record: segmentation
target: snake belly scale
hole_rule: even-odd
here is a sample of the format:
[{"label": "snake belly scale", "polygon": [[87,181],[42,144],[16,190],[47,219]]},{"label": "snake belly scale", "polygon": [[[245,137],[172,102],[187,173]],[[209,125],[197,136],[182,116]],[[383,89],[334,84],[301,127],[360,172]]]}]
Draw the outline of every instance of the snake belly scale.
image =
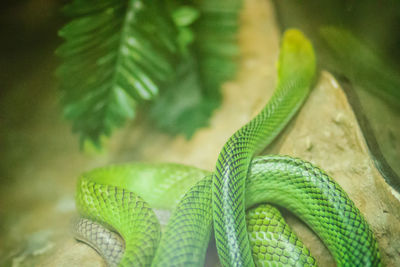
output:
[{"label": "snake belly scale", "polygon": [[[78,209],[83,219],[77,223],[76,236],[96,249],[105,259],[109,266],[203,266],[213,227],[219,258],[222,266],[315,266],[316,262],[308,250],[284,221],[277,209],[265,203],[273,204],[288,209],[307,224],[321,239],[330,251],[338,266],[380,266],[380,256],[377,243],[371,230],[359,211],[339,185],[320,169],[305,161],[285,156],[269,156],[253,157],[274,139],[299,109],[310,89],[316,72],[314,51],[309,41],[298,30],[289,30],[284,33],[278,65],[278,83],[274,94],[264,109],[251,121],[232,136],[222,149],[213,173],[192,167],[175,164],[151,164],[139,163],[101,168],[84,174],[79,179],[76,201]],[[172,215],[163,231],[152,208],[172,211]]]}]

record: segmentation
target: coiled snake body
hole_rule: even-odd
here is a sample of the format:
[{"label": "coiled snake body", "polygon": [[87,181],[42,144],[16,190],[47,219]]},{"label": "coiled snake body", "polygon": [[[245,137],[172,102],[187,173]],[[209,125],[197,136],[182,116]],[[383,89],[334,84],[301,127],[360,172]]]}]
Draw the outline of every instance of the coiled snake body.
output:
[{"label": "coiled snake body", "polygon": [[[233,135],[224,146],[219,156],[214,173],[176,164],[146,164],[140,163],[102,168],[82,175],[79,181],[76,200],[78,209],[83,219],[77,223],[76,237],[88,243],[101,253],[110,266],[203,266],[206,252],[213,228],[219,256],[222,266],[315,266],[316,262],[308,250],[284,221],[277,209],[264,203],[269,203],[286,208],[300,218],[316,232],[330,251],[339,266],[380,266],[380,257],[377,243],[371,230],[359,211],[338,184],[318,168],[304,161],[284,156],[269,156],[253,157],[275,138],[300,107],[308,93],[315,75],[315,58],[312,46],[298,30],[288,30],[284,35],[278,65],[278,84],[273,96],[264,109],[252,120]],[[161,235],[159,221],[151,208],[174,211]]]}]

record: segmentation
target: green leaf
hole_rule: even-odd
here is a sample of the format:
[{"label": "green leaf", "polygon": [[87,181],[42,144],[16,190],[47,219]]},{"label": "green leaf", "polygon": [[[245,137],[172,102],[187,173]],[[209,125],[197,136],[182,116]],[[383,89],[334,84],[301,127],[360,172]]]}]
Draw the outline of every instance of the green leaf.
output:
[{"label": "green leaf", "polygon": [[175,23],[178,27],[188,26],[192,24],[193,22],[197,20],[200,15],[198,10],[192,7],[188,6],[183,6],[178,8],[173,12],[172,16]]},{"label": "green leaf", "polygon": [[63,93],[62,98],[65,117],[73,121],[73,130],[81,135],[82,142],[87,139],[98,145],[101,135],[109,136],[114,128],[123,125],[126,119],[134,117],[137,101],[152,100],[158,93],[162,84],[174,78],[175,70],[179,48],[177,41],[178,32],[168,10],[162,1],[124,0],[99,0],[95,2],[87,0],[76,0],[65,6],[64,11],[67,16],[71,17],[71,21],[60,30],[58,34],[66,40],[57,50],[57,54],[63,59],[63,63],[59,68],[57,72],[60,77],[60,86]]},{"label": "green leaf", "polygon": [[[239,54],[238,41],[239,16],[242,0],[223,0],[217,1],[203,0],[201,1],[194,1],[194,5],[200,14],[189,9],[180,9],[175,15],[180,26],[180,42],[187,57],[181,62],[176,79],[166,86],[151,108],[151,116],[156,122],[159,128],[171,134],[183,134],[189,139],[198,128],[206,126],[214,110],[221,104],[221,85],[226,81],[233,78],[236,72]],[[182,37],[184,33],[189,38]],[[190,39],[194,36],[194,42]]]},{"label": "green leaf", "polygon": [[194,59],[188,59],[178,66],[176,80],[167,85],[165,89],[158,98],[155,99],[150,111],[151,117],[157,122],[157,126],[163,130],[171,134],[184,134],[188,139],[194,134],[197,129],[208,125],[209,119],[213,111],[219,104],[215,99],[207,98],[203,93],[201,86],[199,73]]},{"label": "green leaf", "polygon": [[195,38],[194,50],[198,61],[198,66],[200,74],[200,79],[202,83],[202,91],[205,96],[218,102],[221,102],[221,85],[226,81],[233,78],[236,73],[238,64],[239,56],[238,35],[239,31],[240,14],[243,0],[198,0],[194,2],[200,11],[201,16],[194,26]]},{"label": "green leaf", "polygon": [[75,0],[63,9],[72,20],[58,32],[67,41],[56,51],[64,60],[57,72],[61,79],[62,99],[65,117],[73,121],[73,130],[80,134],[82,143],[90,141],[99,147],[104,136],[110,136],[114,128],[119,127],[128,119],[134,118],[136,108],[141,101],[156,99],[150,115],[161,129],[173,134],[183,134],[189,137],[199,128],[207,125],[212,112],[221,102],[220,86],[235,75],[238,52],[237,38],[238,30],[238,22],[241,0],[223,0],[215,2],[210,0],[194,1],[180,1],[108,0]]}]

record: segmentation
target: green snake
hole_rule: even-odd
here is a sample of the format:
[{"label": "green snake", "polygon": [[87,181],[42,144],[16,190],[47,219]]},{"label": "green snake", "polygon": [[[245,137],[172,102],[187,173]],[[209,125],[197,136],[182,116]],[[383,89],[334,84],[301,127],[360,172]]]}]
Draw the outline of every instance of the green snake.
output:
[{"label": "green snake", "polygon": [[[285,222],[277,209],[265,203],[273,204],[287,209],[306,223],[322,240],[333,256],[338,266],[380,266],[380,256],[377,242],[365,219],[341,187],[320,169],[305,161],[285,156],[263,156],[253,157],[274,139],[302,105],[312,85],[316,71],[316,61],[312,45],[299,30],[289,30],[284,33],[278,64],[278,82],[275,92],[263,110],[252,120],[232,135],[222,149],[213,173],[192,167],[175,164],[157,164],[137,163],[100,168],[84,174],[79,179],[76,199],[77,207],[82,218],[76,222],[75,237],[94,247],[105,259],[109,266],[203,266],[213,229],[219,258],[222,266],[315,266],[316,262],[309,251]],[[167,224],[162,230],[154,209],[160,211],[167,210],[173,212]]]}]

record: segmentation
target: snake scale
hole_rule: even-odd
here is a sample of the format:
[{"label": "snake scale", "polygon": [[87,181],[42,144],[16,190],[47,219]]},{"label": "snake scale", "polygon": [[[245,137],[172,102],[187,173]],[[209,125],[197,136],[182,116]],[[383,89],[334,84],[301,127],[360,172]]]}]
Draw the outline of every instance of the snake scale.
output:
[{"label": "snake scale", "polygon": [[[278,82],[275,92],[263,110],[252,120],[232,135],[222,149],[213,173],[192,167],[175,164],[157,164],[137,163],[100,168],[84,174],[79,178],[76,200],[78,209],[82,218],[76,223],[75,236],[95,248],[105,259],[109,266],[203,266],[213,229],[219,258],[222,266],[317,266],[309,251],[285,222],[278,210],[270,204],[285,208],[305,222],[322,240],[333,256],[338,266],[380,266],[380,255],[376,240],[366,221],[341,187],[324,172],[308,162],[285,156],[255,156],[274,139],[294,115],[304,101],[312,85],[316,70],[316,62],[312,45],[300,31],[292,29],[285,32],[278,62]],[[153,209],[171,211],[172,215],[161,235],[161,226]]]}]

